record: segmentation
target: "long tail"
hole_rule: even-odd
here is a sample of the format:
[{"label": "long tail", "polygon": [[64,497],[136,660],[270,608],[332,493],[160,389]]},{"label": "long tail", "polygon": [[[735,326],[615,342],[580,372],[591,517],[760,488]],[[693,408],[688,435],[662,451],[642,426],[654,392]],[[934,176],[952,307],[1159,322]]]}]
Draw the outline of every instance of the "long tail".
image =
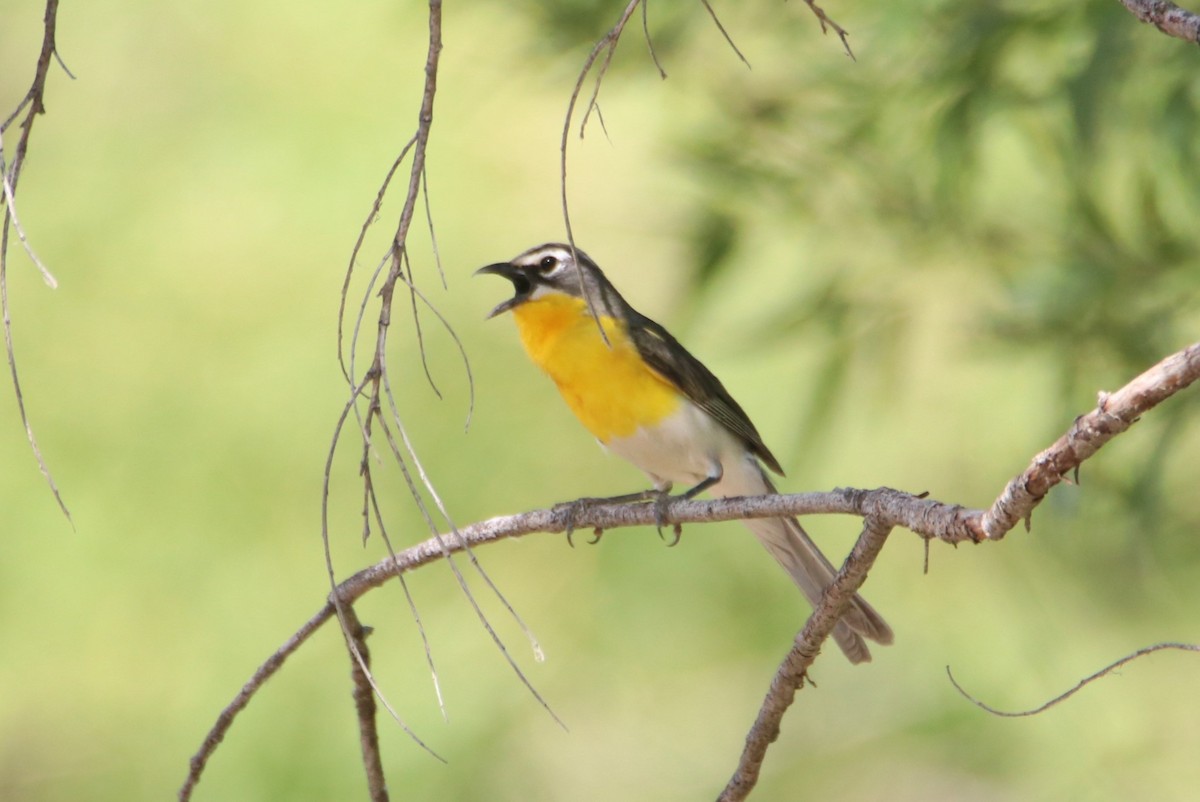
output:
[{"label": "long tail", "polygon": [[[751,519],[743,522],[787,572],[813,605],[818,603],[824,590],[832,581],[837,572],[795,518],[782,519]],[[893,642],[893,632],[877,611],[857,593],[833,633],[834,640],[852,663],[870,662],[871,655],[863,637],[885,645]],[[735,465],[727,464],[721,481],[710,490],[714,495],[722,497],[768,494],[777,491],[755,458],[748,455],[747,459]]]}]

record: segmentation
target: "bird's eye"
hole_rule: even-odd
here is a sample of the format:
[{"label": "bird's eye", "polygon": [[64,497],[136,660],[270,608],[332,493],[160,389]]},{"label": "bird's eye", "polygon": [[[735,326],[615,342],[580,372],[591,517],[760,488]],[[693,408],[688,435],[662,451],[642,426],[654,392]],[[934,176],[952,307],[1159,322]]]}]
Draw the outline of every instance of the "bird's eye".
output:
[{"label": "bird's eye", "polygon": [[554,256],[544,256],[539,263],[539,270],[543,272],[549,272],[557,266],[559,260]]}]

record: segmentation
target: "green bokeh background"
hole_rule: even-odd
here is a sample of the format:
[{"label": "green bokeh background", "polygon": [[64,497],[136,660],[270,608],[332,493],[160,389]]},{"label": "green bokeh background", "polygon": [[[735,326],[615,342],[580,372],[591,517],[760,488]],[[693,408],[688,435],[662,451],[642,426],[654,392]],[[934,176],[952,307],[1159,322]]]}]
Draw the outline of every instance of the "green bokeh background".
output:
[{"label": "green bokeh background", "polygon": [[[16,244],[10,246],[9,297],[26,407],[75,524],[60,516],[27,447],[11,390],[0,394],[0,799],[127,800],[171,797],[213,719],[262,660],[319,607],[328,588],[320,541],[320,476],[345,391],[336,361],[336,302],[351,247],[381,179],[414,126],[425,48],[423,7],[380,1],[349,4],[64,4],[58,46],[76,81],[55,68],[20,189],[22,222],[61,288],[47,290]],[[669,326],[732,387],[788,470],[787,490],[888,485],[981,506],[1096,398],[1196,336],[1195,165],[1196,53],[1107,5],[1065,13],[1046,3],[984,4],[976,13],[916,2],[826,9],[853,33],[857,63],[819,34],[804,5],[722,11],[754,70],[742,67],[697,7],[650,9],[669,81],[660,81],[632,29],[603,88],[604,124],[571,144],[570,183],[575,234],[637,307]],[[1102,453],[1037,511],[1033,532],[977,548],[932,547],[926,576],[920,540],[897,531],[871,578],[868,595],[893,623],[898,641],[864,668],[823,657],[770,753],[756,799],[1016,800],[1194,798],[1200,779],[1200,698],[1195,655],[1158,654],[1038,718],[997,719],[964,702],[945,679],[945,665],[979,698],[1004,709],[1033,707],[1121,654],[1160,640],[1200,640],[1195,390],[1171,401]],[[649,529],[611,532],[599,547],[568,548],[560,536],[533,536],[481,550],[477,556],[546,649],[542,664],[476,575],[470,584],[513,656],[570,729],[562,731],[515,680],[443,564],[411,577],[447,703],[443,721],[402,592],[383,587],[362,604],[380,682],[394,708],[448,763],[434,761],[385,718],[380,724],[393,799],[712,799],[728,777],[768,680],[807,611],[788,581],[737,524],[693,528],[669,551]],[[639,475],[598,450],[522,356],[508,320],[482,320],[506,288],[470,271],[561,234],[557,151],[567,97],[587,49],[617,15],[605,4],[472,4],[449,4],[428,179],[447,290],[442,289],[420,227],[412,240],[418,280],[461,338],[474,373],[474,412],[453,342],[425,317],[429,364],[443,399],[428,387],[403,305],[397,307],[390,366],[409,435],[457,523],[640,486]],[[211,762],[195,799],[364,799],[345,652],[331,628],[304,647],[241,716]],[[335,462],[331,520],[336,562],[343,576],[383,556],[377,538],[361,546],[356,449],[344,446]],[[40,3],[0,2],[0,109],[10,109],[26,88],[40,39]],[[400,478],[381,467],[390,531],[400,544],[426,537]],[[809,527],[831,551],[849,546],[854,522],[817,519]],[[369,270],[393,227],[393,199],[361,264]],[[1097,85],[1133,101],[1082,116]],[[1122,56],[1099,78],[1078,66],[1112,51]]]}]

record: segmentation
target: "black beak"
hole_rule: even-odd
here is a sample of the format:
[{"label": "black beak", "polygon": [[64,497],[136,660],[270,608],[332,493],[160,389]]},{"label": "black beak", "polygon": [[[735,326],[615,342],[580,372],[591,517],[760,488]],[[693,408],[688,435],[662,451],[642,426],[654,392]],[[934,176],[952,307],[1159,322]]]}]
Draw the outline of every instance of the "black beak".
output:
[{"label": "black beak", "polygon": [[515,293],[513,297],[499,304],[487,315],[489,319],[513,308],[527,300],[532,292],[533,284],[524,270],[510,263],[494,263],[476,270],[474,275],[491,274],[499,275],[511,281],[514,287]]}]

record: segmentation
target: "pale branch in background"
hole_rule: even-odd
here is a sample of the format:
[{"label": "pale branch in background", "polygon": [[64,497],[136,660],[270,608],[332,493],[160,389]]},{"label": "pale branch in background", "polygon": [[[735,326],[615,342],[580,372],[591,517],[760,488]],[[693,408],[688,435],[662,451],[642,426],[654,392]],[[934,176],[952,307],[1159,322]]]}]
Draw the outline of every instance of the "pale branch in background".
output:
[{"label": "pale branch in background", "polygon": [[1200,17],[1192,12],[1177,6],[1167,0],[1121,0],[1122,4],[1141,21],[1154,26],[1167,35],[1195,44],[1200,44]]},{"label": "pale branch in background", "polygon": [[[25,404],[15,356],[7,284],[7,257],[10,231],[14,230],[30,258],[50,287],[55,288],[58,282],[33,251],[20,224],[16,206],[17,188],[27,152],[34,123],[38,115],[45,113],[44,99],[51,61],[56,61],[68,76],[73,77],[58,55],[56,41],[58,0],[47,0],[43,20],[43,39],[30,88],[11,114],[0,123],[0,176],[4,201],[3,223],[0,227],[0,303],[7,360],[19,414],[32,452],[58,506],[70,523],[71,516],[38,444]],[[24,111],[25,115],[18,126],[21,132],[10,160],[6,157],[3,135]]]}]

